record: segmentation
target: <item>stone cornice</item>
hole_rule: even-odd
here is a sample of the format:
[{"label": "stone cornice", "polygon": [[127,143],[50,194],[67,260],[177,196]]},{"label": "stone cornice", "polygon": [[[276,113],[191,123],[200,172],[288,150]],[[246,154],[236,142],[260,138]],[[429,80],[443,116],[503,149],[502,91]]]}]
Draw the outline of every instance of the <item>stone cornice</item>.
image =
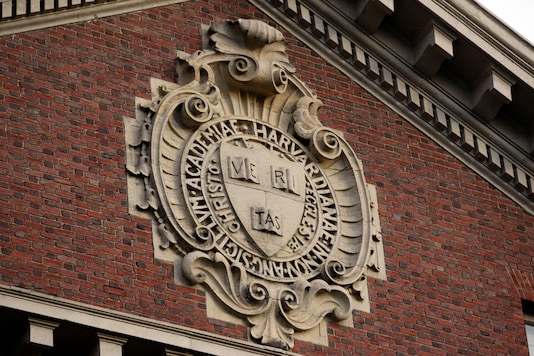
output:
[{"label": "stone cornice", "polygon": [[335,66],[397,112],[448,151],[467,165],[530,213],[534,215],[534,182],[532,178],[534,170],[534,162],[527,156],[509,144],[502,134],[476,119],[468,108],[432,81],[417,74],[405,60],[391,51],[386,44],[367,34],[346,20],[341,20],[337,9],[321,1],[314,1],[298,3],[286,0],[249,0],[291,32],[330,63]]},{"label": "stone cornice", "polygon": [[188,0],[117,0],[110,2],[92,4],[88,6],[70,9],[60,9],[60,11],[50,12],[29,17],[22,17],[14,19],[6,19],[1,22],[0,31],[0,36],[25,32],[45,28],[79,22],[90,21],[100,18],[162,6],[188,1]]},{"label": "stone cornice", "polygon": [[[467,104],[461,100],[460,95],[455,96],[446,90],[443,85],[432,78],[424,77],[412,69],[412,64],[409,60],[410,56],[405,53],[406,49],[398,46],[391,46],[386,36],[371,36],[356,27],[342,11],[334,7],[326,1],[312,1],[308,4],[298,5],[302,8],[308,6],[313,17],[321,18],[325,26],[334,29],[347,40],[358,44],[355,48],[359,49],[356,54],[362,55],[367,54],[379,61],[381,66],[387,66],[393,74],[405,80],[422,92],[433,98],[460,120],[462,120],[464,125],[490,141],[498,144],[498,148],[515,161],[527,171],[534,172],[534,161],[520,148],[514,145],[506,135],[496,129],[485,124],[473,116],[473,112]],[[330,47],[325,54],[326,58],[339,53],[339,49]],[[353,62],[352,58],[341,57],[349,64]],[[315,35],[312,40],[322,40]],[[284,1],[275,0],[276,4]],[[362,64],[355,64],[357,68]],[[316,30],[309,30],[313,33]]]},{"label": "stone cornice", "polygon": [[476,2],[461,0],[417,0],[439,18],[461,33],[496,61],[513,73],[531,87],[534,87],[534,47],[528,41],[506,26],[499,20]]},{"label": "stone cornice", "polygon": [[223,356],[228,355],[244,356],[249,355],[298,355],[291,352],[249,342],[242,341],[180,326],[147,318],[119,312],[30,291],[15,287],[0,285],[0,306],[25,312],[37,317],[41,317],[59,322],[65,321],[97,329],[99,332],[116,334],[131,338],[138,338],[164,344],[170,347],[177,347],[206,354]]},{"label": "stone cornice", "polygon": [[[410,48],[403,48],[391,43],[378,28],[383,18],[394,11],[393,3],[388,0],[361,1],[359,7],[348,7],[358,13],[348,14],[335,6],[344,0],[319,1],[311,0],[299,2],[292,0],[249,0],[304,40],[306,44],[399,113],[519,204],[529,212],[534,213],[534,162],[530,155],[534,154],[534,132],[521,137],[522,145],[515,144],[516,138],[492,124],[502,105],[512,102],[511,90],[517,80],[531,89],[522,88],[523,95],[534,95],[534,47],[506,26],[474,1],[454,0],[412,0],[430,12],[435,20],[443,23],[468,40],[490,58],[495,67],[489,67],[487,74],[472,89],[472,93],[455,93],[447,84],[431,76],[450,55],[446,49],[450,44],[427,38],[415,46],[416,59],[414,64]],[[0,36],[82,21],[181,2],[186,0],[119,0],[111,2],[5,21],[0,28]],[[453,41],[455,36],[437,25],[434,30],[441,39]],[[439,49],[429,52],[421,48],[421,44]],[[524,125],[529,119],[529,110],[522,119]],[[422,77],[414,68],[428,75]],[[523,99],[523,106],[531,101]],[[425,61],[434,61],[429,67]]]}]

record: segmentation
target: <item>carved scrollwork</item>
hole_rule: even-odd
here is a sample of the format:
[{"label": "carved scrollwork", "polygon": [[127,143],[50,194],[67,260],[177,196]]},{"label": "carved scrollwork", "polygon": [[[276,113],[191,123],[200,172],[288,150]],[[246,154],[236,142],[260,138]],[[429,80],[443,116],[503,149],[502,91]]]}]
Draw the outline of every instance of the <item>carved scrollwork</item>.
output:
[{"label": "carved scrollwork", "polygon": [[171,244],[176,245],[177,243],[176,237],[174,235],[169,229],[165,223],[163,219],[159,218],[161,219],[158,219],[158,223],[157,232],[159,237],[160,235],[160,242],[159,247],[162,248],[167,248],[171,246]]},{"label": "carved scrollwork", "polygon": [[328,277],[331,281],[335,281],[338,280],[346,275],[348,271],[344,264],[339,261],[335,261],[329,260],[325,265],[325,272]]},{"label": "carved scrollwork", "polygon": [[195,231],[195,235],[197,238],[196,242],[198,243],[198,248],[204,250],[208,250],[212,249],[215,243],[215,237],[213,232],[209,229],[203,226],[197,226],[196,230]]},{"label": "carved scrollwork", "polygon": [[314,153],[321,161],[328,160],[332,160],[338,158],[342,152],[342,148],[337,134],[333,130],[326,128],[319,128],[313,131],[312,139],[310,144],[313,155]]},{"label": "carved scrollwork", "polygon": [[282,41],[283,37],[282,33],[274,28],[265,23],[253,20],[239,19],[237,22],[244,33],[246,33],[247,37],[248,38],[263,44],[270,44]]},{"label": "carved scrollwork", "polygon": [[361,279],[364,270],[363,266],[360,266],[356,264],[349,266],[344,263],[340,261],[334,260],[330,260],[325,265],[325,271],[328,280],[336,284],[341,285],[348,285],[352,284]]},{"label": "carved scrollwork", "polygon": [[346,290],[337,286],[333,286],[322,280],[315,280],[311,281],[299,280],[294,283],[291,290],[286,290],[282,294],[287,294],[280,299],[280,310],[286,320],[297,330],[309,330],[320,322],[326,315],[330,315],[333,319],[338,321],[347,319],[351,312],[351,298]]},{"label": "carved scrollwork", "polygon": [[297,102],[295,111],[293,113],[293,117],[295,121],[295,132],[301,137],[310,141],[310,147],[313,154],[317,156],[321,160],[333,160],[339,157],[342,152],[342,147],[339,141],[338,133],[331,129],[323,126],[318,118],[318,111],[322,104],[319,100],[309,97],[303,97]]},{"label": "carved scrollwork", "polygon": [[[322,125],[318,113],[321,103],[304,84],[293,75],[295,69],[288,63],[283,35],[271,26],[254,20],[238,20],[214,24],[209,31],[209,48],[189,54],[179,53],[177,66],[178,83],[154,83],[152,102],[144,101],[130,130],[127,167],[130,179],[135,181],[135,202],[138,211],[152,214],[160,251],[177,253],[180,261],[178,271],[186,282],[204,286],[235,315],[242,316],[250,325],[250,335],[261,343],[285,349],[293,347],[295,335],[317,327],[328,315],[328,320],[337,321],[349,319],[354,308],[366,310],[366,272],[377,273],[384,264],[379,230],[372,223],[369,198],[360,161],[340,133]],[[377,225],[376,205],[373,217]]]},{"label": "carved scrollwork", "polygon": [[293,335],[295,330],[279,317],[278,308],[272,307],[266,312],[261,314],[251,315],[246,319],[250,322],[252,326],[250,333],[252,337],[260,341],[264,344],[284,349],[292,348],[294,345]]},{"label": "carved scrollwork", "polygon": [[239,56],[229,61],[228,70],[231,76],[235,79],[242,82],[246,82],[251,80],[255,78],[258,74],[259,66],[257,62],[252,58],[244,56]]},{"label": "carved scrollwork", "polygon": [[212,118],[213,112],[211,105],[207,99],[203,96],[198,94],[191,94],[185,101],[181,106],[181,119],[186,126],[190,128],[198,127],[199,125],[208,121]]},{"label": "carved scrollwork", "polygon": [[239,85],[249,91],[263,95],[281,94],[286,90],[288,83],[288,73],[292,73],[296,70],[290,65],[285,52],[285,43],[282,35],[279,31],[268,25],[254,20],[238,20],[238,21],[218,23],[212,26],[210,30],[210,41],[217,52],[236,55],[229,59],[228,68],[229,74]]},{"label": "carved scrollwork", "polygon": [[298,100],[296,104],[296,108],[293,113],[293,118],[295,122],[295,130],[298,136],[308,140],[312,137],[314,131],[322,126],[318,118],[317,113],[322,104],[318,99],[312,97],[304,96]]},{"label": "carved scrollwork", "polygon": [[288,76],[286,72],[283,68],[273,65],[272,76],[273,83],[275,88],[276,88],[277,93],[282,93],[286,90],[288,83]]},{"label": "carved scrollwork", "polygon": [[286,90],[288,83],[288,77],[286,71],[280,66],[271,62],[261,61],[259,62],[252,58],[245,56],[239,56],[229,61],[228,70],[231,77],[238,82],[238,85],[243,86],[250,91],[265,95],[280,94]]},{"label": "carved scrollwork", "polygon": [[[149,183],[145,184],[145,190],[144,199],[140,201],[137,205],[138,209],[145,210],[150,208],[154,210],[157,210],[159,206],[159,202],[158,200],[156,191],[152,188],[147,184]],[[142,174],[144,175],[148,175],[149,170],[145,170],[141,169]],[[146,157],[142,157],[140,158],[147,162],[148,158]]]},{"label": "carved scrollwork", "polygon": [[277,291],[277,295],[271,295],[272,287],[258,281],[250,281],[245,270],[240,265],[230,265],[223,255],[217,253],[212,257],[199,251],[186,254],[181,265],[185,276],[191,283],[204,283],[214,290],[221,301],[227,306],[248,318],[252,325],[251,334],[255,339],[261,339],[263,343],[278,347],[287,348],[292,347],[294,342],[292,336],[295,330],[308,330],[320,323],[326,315],[332,315],[334,320],[342,320],[347,318],[351,311],[351,299],[347,291],[337,286],[332,286],[321,280],[316,280],[309,282],[305,280],[299,280],[289,287],[284,287]]},{"label": "carved scrollwork", "polygon": [[182,269],[185,277],[193,284],[204,283],[215,292],[218,298],[226,305],[242,315],[261,315],[268,311],[271,307],[272,302],[267,287],[258,281],[250,284],[246,272],[242,266],[236,265],[231,265],[223,255],[215,253],[213,257],[205,253],[198,251],[194,251],[185,256],[182,263]]},{"label": "carved scrollwork", "polygon": [[236,21],[226,21],[213,24],[210,29],[210,39],[214,45],[214,49],[219,52],[224,53],[255,52],[259,52],[265,49],[267,50],[265,54],[276,58],[288,63],[287,58],[284,53],[285,49],[284,39],[282,33],[274,28],[265,23],[254,20],[240,19]]}]

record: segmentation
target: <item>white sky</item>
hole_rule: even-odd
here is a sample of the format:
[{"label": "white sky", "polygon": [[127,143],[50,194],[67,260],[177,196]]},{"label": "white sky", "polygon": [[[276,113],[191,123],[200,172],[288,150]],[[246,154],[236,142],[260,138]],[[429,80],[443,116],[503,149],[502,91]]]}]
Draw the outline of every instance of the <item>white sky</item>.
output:
[{"label": "white sky", "polygon": [[534,13],[534,0],[476,0],[476,1],[513,28],[524,37],[530,41],[530,43],[534,44],[534,21],[533,17]]}]

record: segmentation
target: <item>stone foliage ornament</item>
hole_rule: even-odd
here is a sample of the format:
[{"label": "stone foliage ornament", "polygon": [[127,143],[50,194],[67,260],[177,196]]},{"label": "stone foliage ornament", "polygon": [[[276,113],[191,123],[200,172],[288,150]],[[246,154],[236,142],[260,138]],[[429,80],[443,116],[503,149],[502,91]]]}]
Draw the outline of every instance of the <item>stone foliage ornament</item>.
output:
[{"label": "stone foliage ornament", "polygon": [[225,308],[224,312],[246,320],[252,338],[264,344],[285,349],[293,347],[295,337],[325,321],[352,321],[352,310],[369,310],[366,277],[386,279],[374,187],[365,183],[361,163],[340,133],[321,124],[317,114],[321,103],[297,77],[285,53],[286,46],[281,32],[266,24],[252,19],[216,23],[208,30],[209,48],[190,54],[179,52],[177,62],[178,82],[174,83],[152,80],[153,100],[138,99],[137,119],[125,119],[127,148],[128,187],[131,213],[153,219],[155,256],[175,262],[177,280],[208,289]]}]

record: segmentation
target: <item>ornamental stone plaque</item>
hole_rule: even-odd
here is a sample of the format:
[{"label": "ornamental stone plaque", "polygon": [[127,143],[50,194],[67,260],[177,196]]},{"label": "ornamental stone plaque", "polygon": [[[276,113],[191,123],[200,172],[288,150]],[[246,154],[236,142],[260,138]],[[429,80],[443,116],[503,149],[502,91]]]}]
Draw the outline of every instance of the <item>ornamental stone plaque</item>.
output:
[{"label": "ornamental stone plaque", "polygon": [[317,114],[321,103],[295,75],[295,68],[289,63],[282,34],[274,28],[255,20],[216,22],[208,31],[209,44],[204,50],[189,54],[179,52],[177,62],[178,82],[174,83],[152,80],[152,100],[137,99],[137,119],[125,119],[127,151],[128,190],[131,213],[152,219],[156,257],[176,263],[176,280],[207,289],[223,308],[222,312],[246,321],[252,338],[264,344],[286,349],[293,347],[294,338],[326,321],[352,322],[352,310],[369,310],[366,277],[386,279],[374,186],[365,184],[361,163],[340,133],[321,124]]}]

